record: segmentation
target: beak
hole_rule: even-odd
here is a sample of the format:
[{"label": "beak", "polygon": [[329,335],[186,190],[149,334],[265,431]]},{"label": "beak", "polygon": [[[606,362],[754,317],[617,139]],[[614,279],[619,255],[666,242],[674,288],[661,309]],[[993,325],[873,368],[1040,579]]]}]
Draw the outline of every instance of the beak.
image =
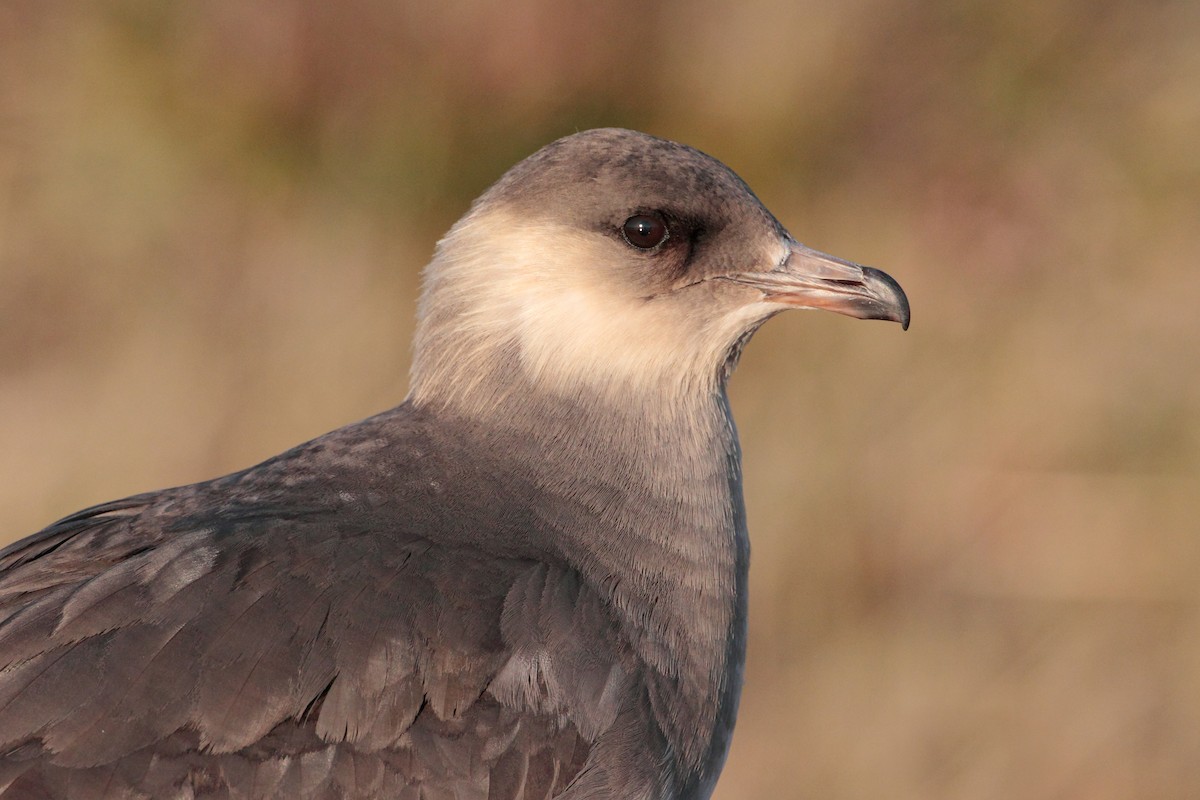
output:
[{"label": "beak", "polygon": [[731,281],[759,289],[768,302],[803,308],[823,309],[862,319],[879,319],[899,322],[906,331],[909,325],[910,311],[906,295],[897,282],[884,272],[816,251],[793,241],[789,254],[780,266],[768,272],[739,273],[727,277]]}]

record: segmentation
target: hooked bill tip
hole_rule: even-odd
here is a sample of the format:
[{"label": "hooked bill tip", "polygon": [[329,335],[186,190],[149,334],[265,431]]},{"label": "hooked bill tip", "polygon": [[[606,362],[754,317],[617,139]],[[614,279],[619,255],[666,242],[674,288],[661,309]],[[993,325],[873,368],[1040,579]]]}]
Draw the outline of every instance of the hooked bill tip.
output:
[{"label": "hooked bill tip", "polygon": [[886,312],[885,319],[901,323],[902,330],[908,330],[911,318],[911,313],[908,299],[904,291],[897,281],[884,271],[870,267],[862,267],[863,273],[867,283],[871,285],[881,302]]}]

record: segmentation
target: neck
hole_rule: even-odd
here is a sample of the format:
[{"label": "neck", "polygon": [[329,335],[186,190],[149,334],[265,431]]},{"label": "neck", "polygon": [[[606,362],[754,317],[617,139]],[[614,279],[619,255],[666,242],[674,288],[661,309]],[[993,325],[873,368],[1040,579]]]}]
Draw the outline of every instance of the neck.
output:
[{"label": "neck", "polygon": [[510,391],[463,405],[447,403],[434,413],[469,417],[482,425],[493,445],[520,449],[521,467],[537,501],[539,522],[555,530],[556,554],[570,564],[608,603],[644,664],[647,697],[683,780],[704,782],[723,759],[740,688],[745,638],[745,581],[748,553],[741,488],[739,447],[721,379],[706,392],[685,385],[654,393],[626,393],[619,405],[593,396],[550,396],[528,386],[511,386],[513,372],[508,372]]}]

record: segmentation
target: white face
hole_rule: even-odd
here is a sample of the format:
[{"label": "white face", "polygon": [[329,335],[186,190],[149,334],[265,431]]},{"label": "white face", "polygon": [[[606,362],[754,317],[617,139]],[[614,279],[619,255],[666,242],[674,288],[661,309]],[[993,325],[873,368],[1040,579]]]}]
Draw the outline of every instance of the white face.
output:
[{"label": "white face", "polygon": [[[547,391],[568,395],[584,387],[597,396],[609,396],[615,401],[648,391],[714,392],[723,363],[741,335],[781,307],[765,300],[761,292],[709,280],[681,281],[648,295],[643,282],[628,279],[631,271],[654,267],[617,238],[552,220],[532,223],[500,207],[480,209],[456,226],[441,243],[427,274],[414,379],[414,401],[452,381],[464,398],[472,394],[491,361],[508,352],[531,383]],[[788,242],[772,236],[763,252],[748,257],[758,269],[769,269],[787,259]],[[427,329],[432,308],[456,308],[452,338]],[[426,358],[428,349],[453,351],[449,358]]]}]

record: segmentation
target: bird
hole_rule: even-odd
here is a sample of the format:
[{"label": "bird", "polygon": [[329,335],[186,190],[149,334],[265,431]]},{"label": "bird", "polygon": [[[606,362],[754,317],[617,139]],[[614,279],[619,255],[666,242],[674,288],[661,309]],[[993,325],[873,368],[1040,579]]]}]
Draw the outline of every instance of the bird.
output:
[{"label": "bird", "polygon": [[434,248],[418,304],[409,393],[401,404],[227,476],[111,501],[74,513],[0,551],[0,799],[70,800],[153,798],[479,800],[692,800],[711,796],[731,743],[746,659],[748,540],[739,444],[725,387],[745,345],[761,323],[787,309],[823,309],[858,318],[910,323],[909,300],[890,275],[800,245],[731,169],[697,149],[639,132],[609,128],[579,132],[552,142],[513,167],[479,197]]}]

